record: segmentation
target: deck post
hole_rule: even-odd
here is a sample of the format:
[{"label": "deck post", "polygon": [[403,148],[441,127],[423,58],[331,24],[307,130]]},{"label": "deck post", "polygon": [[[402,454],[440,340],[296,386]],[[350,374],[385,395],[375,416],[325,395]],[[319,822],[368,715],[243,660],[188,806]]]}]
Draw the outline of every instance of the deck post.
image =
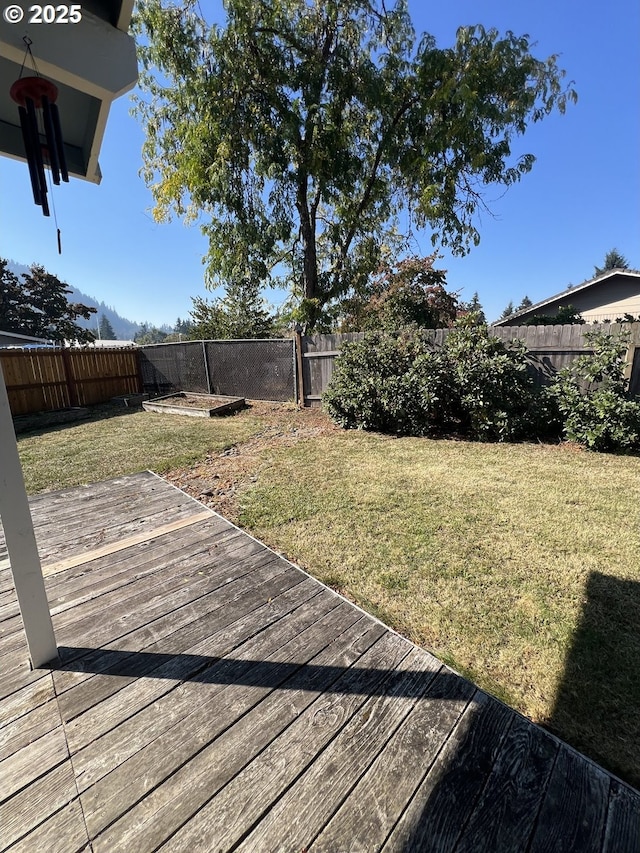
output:
[{"label": "deck post", "polygon": [[0,511],[14,584],[27,641],[32,668],[37,668],[55,659],[58,653],[53,628],[23,475],[18,452],[10,407],[1,364],[0,365]]}]

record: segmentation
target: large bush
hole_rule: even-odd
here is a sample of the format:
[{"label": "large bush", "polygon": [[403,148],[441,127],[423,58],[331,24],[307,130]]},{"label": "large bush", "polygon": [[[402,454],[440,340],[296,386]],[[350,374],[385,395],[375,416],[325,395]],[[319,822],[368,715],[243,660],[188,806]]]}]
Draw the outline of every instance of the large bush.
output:
[{"label": "large bush", "polygon": [[372,332],[362,341],[345,344],[333,374],[331,384],[324,397],[324,404],[334,421],[349,429],[358,428],[397,433],[418,434],[419,410],[414,377],[411,370],[415,354],[415,343],[403,341],[382,332]]},{"label": "large bush", "polygon": [[332,419],[346,428],[359,428],[414,435],[454,433],[478,440],[499,441],[529,438],[546,433],[556,420],[553,410],[553,401],[546,392],[537,390],[527,368],[526,350],[520,342],[509,344],[489,334],[486,326],[475,324],[473,317],[466,317],[448,334],[442,347],[437,348],[418,330],[407,330],[398,336],[380,332],[366,336],[363,341],[345,345],[324,398],[324,404]]},{"label": "large bush", "polygon": [[567,438],[595,451],[628,450],[640,450],[640,401],[631,398],[628,389],[629,384],[625,374],[625,359],[629,338],[628,333],[612,335],[602,331],[585,332],[585,340],[593,347],[593,355],[580,356],[559,372],[552,389],[564,420],[564,433]]}]

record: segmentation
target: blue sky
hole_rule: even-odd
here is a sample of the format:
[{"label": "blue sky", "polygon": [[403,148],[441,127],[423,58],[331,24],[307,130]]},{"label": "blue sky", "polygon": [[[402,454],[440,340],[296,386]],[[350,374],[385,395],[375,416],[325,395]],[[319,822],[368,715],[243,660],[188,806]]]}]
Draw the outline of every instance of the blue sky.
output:
[{"label": "blue sky", "polygon": [[[408,0],[416,31],[433,33],[442,47],[453,42],[458,25],[479,23],[528,35],[538,43],[533,52],[542,59],[555,52],[578,90],[579,100],[563,117],[555,114],[534,126],[516,143],[515,154],[531,152],[538,158],[532,172],[503,196],[488,194],[487,199],[495,217],[481,217],[481,245],[463,259],[446,255],[440,265],[448,270],[448,286],[467,300],[476,290],[489,320],[497,318],[510,299],[518,303],[526,293],[534,302],[589,278],[608,250],[615,246],[624,254],[633,268],[640,268],[640,9],[637,0],[603,2],[562,0],[518,4],[495,0],[455,0],[439,5]],[[152,198],[139,175],[143,130],[129,114],[130,103],[127,95],[113,105],[100,157],[103,179],[100,187],[76,180],[55,189],[54,202],[62,234],[63,254],[58,256],[54,222],[45,218],[32,202],[26,165],[0,157],[0,255],[22,263],[39,262],[64,280],[113,307],[129,320],[172,324],[178,316],[187,317],[193,296],[212,296],[204,287],[202,257],[208,247],[197,226],[186,227],[178,219],[168,224],[155,224],[150,213]],[[200,1],[206,15],[219,16],[219,2]],[[427,255],[431,250],[430,233],[423,234],[416,249]]]}]

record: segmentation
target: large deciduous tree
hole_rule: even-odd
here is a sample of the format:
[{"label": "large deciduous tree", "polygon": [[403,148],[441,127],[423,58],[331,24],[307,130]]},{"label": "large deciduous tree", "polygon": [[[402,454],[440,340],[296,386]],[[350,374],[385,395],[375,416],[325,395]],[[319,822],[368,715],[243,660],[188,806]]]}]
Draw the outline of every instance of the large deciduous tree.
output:
[{"label": "large deciduous tree", "polygon": [[379,266],[383,251],[404,245],[399,237],[398,212],[406,210],[413,228],[432,228],[433,240],[461,255],[480,239],[475,221],[487,184],[512,185],[533,167],[533,155],[512,156],[513,140],[555,108],[563,110],[574,91],[564,88],[555,55],[543,61],[531,55],[529,38],[478,26],[460,28],[453,47],[439,48],[430,34],[417,38],[404,0],[225,0],[225,25],[211,26],[200,17],[197,0],[187,0],[178,6],[165,0],[139,0],[136,22],[143,68],[137,110],[146,127],[143,172],[156,200],[155,215],[161,220],[175,213],[200,220],[209,241],[208,273],[213,286],[249,278],[264,283],[284,282],[297,292],[302,320],[313,327],[327,305],[358,289]]},{"label": "large deciduous tree", "polygon": [[29,273],[23,273],[19,277],[9,269],[7,260],[0,259],[0,330],[62,342],[66,340],[81,343],[89,343],[95,341],[95,335],[89,330],[81,327],[75,322],[79,318],[89,319],[97,310],[79,303],[70,303],[66,296],[73,291],[54,275],[49,273],[41,265],[31,265]]}]

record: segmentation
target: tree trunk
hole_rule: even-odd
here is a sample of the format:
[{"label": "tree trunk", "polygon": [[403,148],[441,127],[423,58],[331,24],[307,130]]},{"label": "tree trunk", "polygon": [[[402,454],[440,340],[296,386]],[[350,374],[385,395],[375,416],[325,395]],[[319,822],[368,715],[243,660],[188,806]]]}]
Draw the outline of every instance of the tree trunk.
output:
[{"label": "tree trunk", "polygon": [[[303,264],[302,279],[304,300],[320,299],[320,295],[318,291],[318,275],[315,228],[315,218],[309,209],[306,176],[298,184],[298,197],[297,206],[300,219],[300,230],[303,252]],[[320,306],[307,305],[308,325],[312,328],[318,318]]]}]

